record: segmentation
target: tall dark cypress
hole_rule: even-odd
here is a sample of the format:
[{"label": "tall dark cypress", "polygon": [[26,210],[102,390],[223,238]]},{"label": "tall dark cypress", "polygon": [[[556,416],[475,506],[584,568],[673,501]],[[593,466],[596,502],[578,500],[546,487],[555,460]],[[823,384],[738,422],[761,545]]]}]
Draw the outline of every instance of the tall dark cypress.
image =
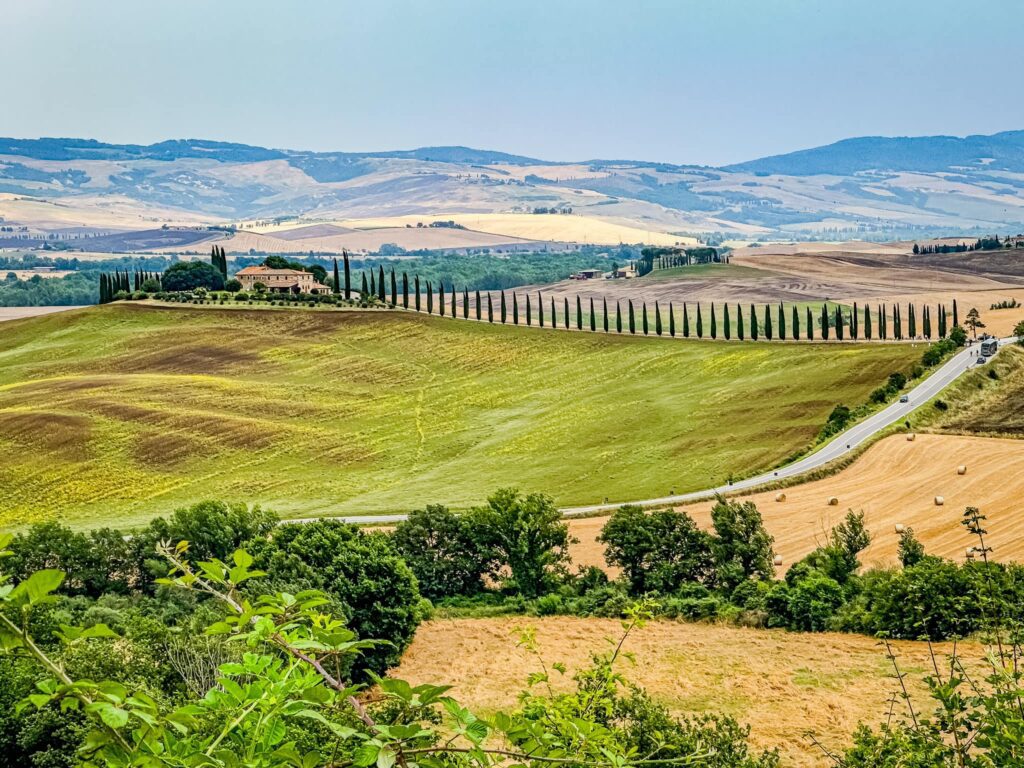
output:
[{"label": "tall dark cypress", "polygon": [[608,308],[607,301],[606,297],[603,297],[603,311],[602,315],[603,323],[603,329],[605,333],[609,333],[609,325]]},{"label": "tall dark cypress", "polygon": [[778,309],[778,338],[781,340],[785,340],[786,334],[786,324],[783,304],[780,302]]},{"label": "tall dark cypress", "polygon": [[894,327],[894,335],[897,340],[902,340],[903,338],[902,320],[899,306],[897,303],[894,307],[893,323]]},{"label": "tall dark cypress", "polygon": [[502,289],[500,296],[500,322],[504,325],[507,321],[507,313],[506,296],[504,291]]},{"label": "tall dark cypress", "polygon": [[341,289],[340,284],[340,278],[338,261],[336,257],[333,260],[333,282],[334,280],[333,292],[335,295],[339,294]]},{"label": "tall dark cypress", "polygon": [[688,307],[685,301],[683,307],[683,330],[682,328],[684,338],[689,338],[690,334],[690,327],[688,311]]},{"label": "tall dark cypress", "polygon": [[360,293],[360,300],[364,301],[369,297],[370,291],[367,280],[366,273],[362,271],[361,275],[362,279],[362,283]]},{"label": "tall dark cypress", "polygon": [[764,310],[764,335],[769,342],[773,339],[773,328],[771,312],[771,307],[766,303]]},{"label": "tall dark cypress", "polygon": [[646,302],[642,302],[642,329],[644,335],[648,335],[649,331],[648,317],[647,312],[646,306]]},{"label": "tall dark cypress", "polygon": [[844,318],[842,313],[841,306],[837,305],[835,309],[835,327],[837,340],[842,341],[844,338]]},{"label": "tall dark cypress", "polygon": [[[443,279],[439,281],[438,291],[439,305],[439,313],[442,318],[445,314],[445,291]],[[428,282],[428,290],[430,284]]]},{"label": "tall dark cypress", "polygon": [[[344,287],[345,299],[347,300],[351,298],[351,280],[349,255],[343,249],[344,281]],[[418,311],[419,308],[419,302],[417,297],[416,307]]]},{"label": "tall dark cypress", "polygon": [[797,306],[793,305],[791,309],[791,322],[792,326],[791,333],[791,338],[794,340],[799,340],[800,336],[800,325],[799,314]]},{"label": "tall dark cypress", "polygon": [[662,318],[661,318],[659,302],[656,299],[655,304],[655,331],[656,335],[661,336],[663,332],[662,323]]},{"label": "tall dark cypress", "polygon": [[958,308],[956,299],[953,299],[952,306],[952,325],[955,327],[959,325],[958,314]]},{"label": "tall dark cypress", "polygon": [[557,317],[555,301],[553,295],[550,299],[550,326],[552,329],[557,328]]},{"label": "tall dark cypress", "polygon": [[672,302],[670,302],[668,311],[669,323],[669,335],[674,338],[676,334],[675,320],[674,309]]},{"label": "tall dark cypress", "polygon": [[595,333],[596,330],[596,319],[594,307],[593,297],[590,297],[589,301],[590,321],[590,330]]},{"label": "tall dark cypress", "polygon": [[728,302],[723,305],[724,313],[723,319],[724,331],[724,336],[727,341],[731,339],[731,322]]},{"label": "tall dark cypress", "polygon": [[916,311],[914,306],[912,303],[908,305],[908,329],[910,338],[916,338],[917,334],[916,319]]},{"label": "tall dark cypress", "polygon": [[622,322],[621,307],[620,301],[616,299],[616,333],[621,334],[623,330]]},{"label": "tall dark cypress", "polygon": [[[375,275],[371,268],[370,274],[368,295],[375,297],[377,296],[377,291]],[[365,278],[365,272],[364,274],[364,280]]]},{"label": "tall dark cypress", "polygon": [[570,311],[568,299],[567,297],[564,297],[564,309],[563,324],[565,329],[569,329],[570,325]]},{"label": "tall dark cypress", "polygon": [[939,325],[939,338],[945,338],[948,330],[947,325],[947,317],[944,305],[939,305],[939,317],[938,321]]},{"label": "tall dark cypress", "polygon": [[926,339],[930,340],[932,336],[932,332],[929,305],[924,305],[922,312],[923,333]]},{"label": "tall dark cypress", "polygon": [[740,341],[744,341],[745,334],[742,305],[737,302],[737,336]]},{"label": "tall dark cypress", "polygon": [[[428,280],[426,284],[427,300],[427,313],[432,315],[433,309],[433,294],[432,283]],[[443,308],[443,301],[442,306]]]},{"label": "tall dark cypress", "polygon": [[850,335],[852,340],[858,340],[859,331],[858,322],[859,324],[858,306],[856,302],[854,302],[853,309],[850,316]]},{"label": "tall dark cypress", "polygon": [[865,304],[863,313],[864,337],[867,341],[872,339],[872,326],[870,310],[870,304]]},{"label": "tall dark cypress", "polygon": [[402,285],[403,295],[403,308],[408,310],[409,306],[409,282],[407,272],[403,271]]},{"label": "tall dark cypress", "polygon": [[582,307],[580,298],[578,294],[576,296],[576,324],[577,330],[582,330],[583,326],[582,313]]},{"label": "tall dark cypress", "polygon": [[475,298],[476,320],[483,320],[482,311],[482,305],[480,291],[476,290],[475,294]]},{"label": "tall dark cypress", "polygon": [[696,334],[698,338],[703,338],[703,320],[701,308],[699,301],[696,306]]},{"label": "tall dark cypress", "polygon": [[537,295],[538,309],[538,323],[539,327],[544,328],[544,307],[543,300],[541,292],[538,291]]},{"label": "tall dark cypress", "polygon": [[532,326],[532,316],[531,301],[529,293],[525,294],[526,298],[526,322],[527,326]]},{"label": "tall dark cypress", "polygon": [[629,329],[630,334],[635,334],[636,330],[635,319],[635,312],[633,303],[630,298],[628,301],[628,307]]},{"label": "tall dark cypress", "polygon": [[757,341],[759,336],[759,330],[755,305],[751,303],[749,316],[750,318],[750,336],[752,341]]},{"label": "tall dark cypress", "polygon": [[451,317],[456,319],[457,315],[457,292],[453,283],[450,287],[451,305]]},{"label": "tall dark cypress", "polygon": [[421,292],[420,279],[417,273],[414,278],[415,280],[415,309],[418,313],[421,309]]},{"label": "tall dark cypress", "polygon": [[379,266],[378,283],[378,297],[381,303],[385,303],[386,299],[385,276],[383,266]]},{"label": "tall dark cypress", "polygon": [[469,308],[470,304],[469,299],[468,289],[464,288],[463,293],[462,303],[463,315],[463,319],[469,319]]},{"label": "tall dark cypress", "polygon": [[514,290],[512,293],[512,306],[513,324],[518,325],[519,323],[519,315],[517,295]]},{"label": "tall dark cypress", "polygon": [[806,310],[806,340],[813,340],[814,336],[814,328],[812,311],[809,305]]},{"label": "tall dark cypress", "polygon": [[878,311],[879,329],[879,338],[882,340],[886,340],[888,336],[887,328],[888,324],[884,305],[879,305]]},{"label": "tall dark cypress", "polygon": [[821,314],[821,322],[822,340],[829,340],[829,332],[830,324],[827,306],[823,304]]},{"label": "tall dark cypress", "polygon": [[717,339],[717,321],[715,307],[714,302],[712,301],[710,311],[710,323],[711,339]]},{"label": "tall dark cypress", "polygon": [[492,324],[494,320],[493,307],[492,294],[488,291],[487,298],[487,308],[488,322]]},{"label": "tall dark cypress", "polygon": [[394,267],[392,267],[390,276],[391,290],[391,302],[392,306],[397,307],[398,301],[397,279]]}]

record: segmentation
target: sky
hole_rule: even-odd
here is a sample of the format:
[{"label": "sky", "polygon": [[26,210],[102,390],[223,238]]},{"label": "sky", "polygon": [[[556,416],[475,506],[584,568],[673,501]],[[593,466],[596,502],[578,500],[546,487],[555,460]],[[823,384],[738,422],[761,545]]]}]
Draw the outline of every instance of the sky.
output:
[{"label": "sky", "polygon": [[461,144],[554,160],[627,159],[718,165],[806,148],[860,135],[962,135],[1024,128],[1024,47],[1019,40],[1024,7],[1022,0],[479,0],[30,0],[0,0],[3,22],[0,134],[21,138],[72,136],[121,143],[150,143],[172,138],[203,138],[306,150],[365,151]]}]

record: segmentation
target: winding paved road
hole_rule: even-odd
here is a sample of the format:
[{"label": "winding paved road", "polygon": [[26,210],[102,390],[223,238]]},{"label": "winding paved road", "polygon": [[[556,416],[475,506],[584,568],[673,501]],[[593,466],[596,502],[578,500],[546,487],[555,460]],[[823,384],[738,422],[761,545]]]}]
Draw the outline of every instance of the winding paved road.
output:
[{"label": "winding paved road", "polygon": [[[895,402],[843,432],[813,453],[789,465],[729,484],[683,494],[648,499],[563,508],[562,515],[571,516],[614,511],[624,504],[655,506],[683,503],[711,498],[718,494],[725,494],[753,488],[780,480],[797,476],[819,468],[853,451],[864,442],[891,425],[904,419],[918,407],[927,402],[963,374],[978,364],[979,344],[974,344],[958,353],[907,394],[908,402]],[[338,518],[347,522],[366,524],[393,523],[406,519],[404,513],[367,516],[346,516]],[[1015,337],[1000,339],[1000,347],[1016,341]],[[307,522],[304,519],[283,522]]]}]

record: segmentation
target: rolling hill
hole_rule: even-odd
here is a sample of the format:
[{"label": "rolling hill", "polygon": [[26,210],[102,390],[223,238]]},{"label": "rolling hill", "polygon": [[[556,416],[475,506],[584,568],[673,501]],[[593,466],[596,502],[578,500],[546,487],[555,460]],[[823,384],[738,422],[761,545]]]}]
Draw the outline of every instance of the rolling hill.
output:
[{"label": "rolling hill", "polygon": [[472,323],[400,312],[196,309],[114,304],[5,323],[0,340],[0,529],[57,517],[78,525],[107,521],[129,524],[202,498],[242,499],[269,506],[285,516],[401,512],[432,502],[466,509],[500,486],[550,492],[561,505],[690,490],[776,463],[811,442],[836,402],[859,403],[893,370],[907,370],[920,355],[911,345],[855,345],[720,343],[570,333]]},{"label": "rolling hill", "polygon": [[[141,229],[180,224],[239,224],[255,231],[286,218],[297,227],[332,221],[345,228],[347,220],[464,215],[519,215],[525,218],[554,219],[542,241],[607,242],[599,236],[579,237],[580,220],[626,227],[609,242],[657,242],[649,232],[668,238],[716,232],[743,237],[891,238],[966,231],[992,232],[1024,229],[1024,130],[986,136],[894,138],[867,137],[721,168],[625,160],[549,161],[466,147],[437,147],[381,152],[311,152],[197,140],[169,141],[147,146],[107,144],[83,139],[0,139],[0,224],[21,236],[41,236],[89,227]],[[535,210],[572,210],[572,214],[535,214]],[[573,224],[560,230],[558,220]]]}]

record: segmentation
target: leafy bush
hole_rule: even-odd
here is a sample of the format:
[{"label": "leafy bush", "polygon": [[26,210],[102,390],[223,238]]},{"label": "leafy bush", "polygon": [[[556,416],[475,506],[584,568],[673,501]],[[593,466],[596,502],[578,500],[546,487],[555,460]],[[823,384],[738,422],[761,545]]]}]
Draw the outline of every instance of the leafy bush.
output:
[{"label": "leafy bush", "polygon": [[164,272],[161,278],[162,290],[170,292],[190,291],[200,288],[212,290],[222,290],[225,284],[223,274],[211,264],[204,261],[195,260],[177,262],[168,267]]}]

